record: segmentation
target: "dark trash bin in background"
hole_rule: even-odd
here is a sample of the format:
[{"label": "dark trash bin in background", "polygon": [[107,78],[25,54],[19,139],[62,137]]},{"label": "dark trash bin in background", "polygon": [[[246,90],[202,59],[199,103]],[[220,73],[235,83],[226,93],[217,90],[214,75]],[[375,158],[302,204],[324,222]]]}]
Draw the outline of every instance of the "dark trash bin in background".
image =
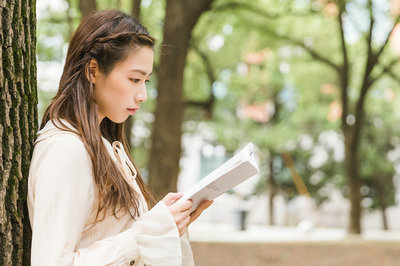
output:
[{"label": "dark trash bin in background", "polygon": [[236,210],[235,213],[234,225],[237,230],[241,230],[242,231],[246,230],[246,219],[248,212],[247,210],[241,209],[240,210]]}]

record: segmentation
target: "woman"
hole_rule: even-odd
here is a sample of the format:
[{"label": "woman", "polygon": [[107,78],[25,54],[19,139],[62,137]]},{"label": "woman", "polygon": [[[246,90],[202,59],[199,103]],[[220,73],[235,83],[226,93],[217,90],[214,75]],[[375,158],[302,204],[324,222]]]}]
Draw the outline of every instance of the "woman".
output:
[{"label": "woman", "polygon": [[129,116],[134,114],[147,98],[145,85],[152,71],[154,38],[150,36],[146,29],[133,18],[119,11],[108,10],[92,14],[81,23],[71,40],[58,92],[45,112],[35,145],[29,176],[28,202],[29,214],[33,233],[31,257],[32,265],[194,265],[191,249],[185,232],[187,228],[212,202],[206,201],[191,214],[191,202],[173,203],[183,195],[171,192],[155,205],[152,195],[140,176],[128,152],[122,124]]}]

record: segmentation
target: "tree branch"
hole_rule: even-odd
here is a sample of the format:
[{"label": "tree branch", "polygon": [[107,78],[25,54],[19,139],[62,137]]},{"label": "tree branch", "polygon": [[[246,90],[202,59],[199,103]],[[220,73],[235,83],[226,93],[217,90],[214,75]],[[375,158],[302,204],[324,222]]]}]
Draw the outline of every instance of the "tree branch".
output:
[{"label": "tree branch", "polygon": [[391,69],[384,67],[384,69],[383,73],[388,75],[389,76],[396,82],[400,85],[400,77],[393,73],[392,69]]},{"label": "tree branch", "polygon": [[206,69],[207,76],[209,80],[210,84],[210,95],[208,100],[204,101],[195,101],[189,100],[184,103],[185,106],[195,106],[204,108],[207,113],[207,115],[210,119],[212,116],[212,112],[213,106],[215,102],[215,96],[212,89],[212,84],[216,81],[217,77],[216,77],[214,68],[211,61],[205,52],[204,52],[196,45],[197,41],[193,39],[192,39],[190,44],[193,49],[200,57],[201,58]]},{"label": "tree branch", "polygon": [[375,21],[373,15],[373,13],[372,0],[368,0],[369,15],[369,19],[370,21],[368,34],[367,39],[367,44],[368,50],[367,54],[368,56],[368,60],[372,59],[371,58],[372,52],[372,41],[373,29]]},{"label": "tree branch", "polygon": [[380,48],[376,54],[376,60],[377,62],[380,56],[383,52],[385,48],[386,48],[389,41],[391,35],[394,29],[399,22],[400,20],[400,15],[398,15],[395,19],[394,24],[393,22],[393,26],[391,30],[388,34],[385,40],[385,41]]},{"label": "tree branch", "polygon": [[278,34],[269,29],[264,26],[257,26],[262,30],[268,34],[279,39],[286,41],[294,45],[299,46],[305,50],[315,59],[327,65],[335,70],[335,71],[340,72],[340,67],[328,58],[317,52],[313,49],[302,42],[298,40],[292,38],[286,35],[280,34]]},{"label": "tree branch", "polygon": [[341,123],[342,127],[346,127],[347,123],[346,124],[346,120],[348,113],[348,95],[349,73],[349,63],[346,44],[345,39],[344,30],[343,15],[345,12],[345,3],[340,3],[339,6],[338,22],[340,35],[343,60],[343,64],[340,69],[339,74],[341,86],[341,94],[342,108]]},{"label": "tree branch", "polygon": [[374,23],[373,11],[373,7],[372,0],[368,0],[368,5],[370,17],[370,25],[368,37],[368,54],[366,66],[363,81],[361,88],[359,97],[356,108],[356,116],[357,120],[360,120],[362,113],[366,95],[368,90],[371,86],[377,80],[385,73],[392,73],[391,68],[397,63],[397,59],[392,61],[387,66],[383,66],[383,72],[374,78],[370,76],[374,68],[378,63],[380,57],[387,46],[391,35],[397,23],[399,22],[400,16],[397,16],[394,22],[393,26],[391,30],[388,34],[384,42],[378,50],[374,53],[372,45],[372,35]]},{"label": "tree branch", "polygon": [[281,13],[270,13],[259,7],[252,4],[247,3],[243,2],[229,2],[227,3],[221,4],[212,8],[213,11],[217,12],[221,12],[228,11],[232,9],[239,9],[248,11],[256,14],[262,17],[267,18],[275,19],[283,17],[290,15],[297,16],[307,16],[311,14],[318,13],[312,9],[310,9],[303,13],[293,12],[291,6],[288,6],[286,11]]},{"label": "tree branch", "polygon": [[190,9],[195,17],[197,18],[205,11],[209,9],[210,9],[211,5],[214,0],[181,0],[182,3],[187,6],[192,5],[192,6]]},{"label": "tree branch", "polygon": [[[379,61],[380,57],[384,51],[387,46],[388,43],[391,35],[395,27],[400,20],[400,15],[396,17],[396,18],[392,28],[388,34],[384,42],[375,54],[372,52],[372,37],[370,37],[369,43],[369,51],[370,50],[371,50],[371,60],[370,64],[372,65],[370,71],[369,75],[370,75],[374,67]],[[391,68],[398,62],[398,58],[396,58],[387,65],[382,67],[385,69],[386,68]],[[383,75],[383,71],[381,74],[376,76],[376,77],[371,79],[372,82],[371,85],[378,79]],[[367,56],[370,56],[370,51],[369,52]],[[370,15],[372,18],[372,11]],[[372,31],[372,30],[373,29],[369,30]],[[369,34],[372,35],[372,33]]]},{"label": "tree branch", "polygon": [[[289,37],[284,35],[279,35],[264,26],[259,28],[272,36],[285,40],[293,44],[301,47],[305,50],[315,59],[326,64],[334,69],[335,71],[340,72],[339,66],[337,66],[334,62],[329,59],[318,53],[314,50],[307,46],[302,42]],[[283,14],[275,14],[269,13],[262,9],[254,5],[242,2],[229,2],[212,8],[213,11],[223,11],[236,8],[239,9],[246,10],[259,15],[266,18],[277,18],[289,15],[287,13]],[[304,15],[309,14],[309,12],[318,13],[310,9],[308,13],[304,13]],[[288,11],[291,11],[291,8],[289,6]],[[294,15],[298,15],[300,14],[290,13]]]},{"label": "tree branch", "polygon": [[388,43],[391,35],[394,29],[400,18],[400,16],[397,16],[391,30],[388,34],[384,42],[375,54],[373,51],[372,44],[372,35],[374,23],[373,10],[372,0],[368,0],[368,4],[370,16],[370,25],[368,39],[368,54],[366,66],[363,81],[362,87],[361,87],[359,99],[357,103],[356,112],[356,118],[358,118],[362,115],[363,107],[368,89],[370,88],[373,83],[383,75],[383,73],[392,73],[391,69],[397,62],[397,60],[393,60],[387,66],[383,66],[384,69],[382,73],[374,78],[371,78],[372,71],[377,64],[379,59]]},{"label": "tree branch", "polygon": [[197,41],[193,41],[191,45],[191,46],[193,49],[200,57],[203,61],[204,64],[206,68],[207,75],[211,84],[217,79],[215,75],[215,71],[210,59],[209,58],[206,53],[201,50],[198,46],[194,44]]},{"label": "tree branch", "polygon": [[367,40],[367,58],[363,80],[360,90],[360,94],[356,104],[355,114],[356,120],[354,126],[355,127],[354,132],[354,146],[358,141],[361,130],[361,126],[363,121],[363,113],[365,100],[368,90],[372,84],[372,79],[370,75],[373,69],[376,64],[377,57],[373,52],[372,43],[373,31],[375,20],[374,22],[372,0],[368,0],[369,16],[370,22],[368,35]]},{"label": "tree branch", "polygon": [[397,64],[399,62],[400,58],[394,58],[391,62],[386,65],[384,65],[383,64],[381,73],[380,73],[371,79],[372,84],[371,85],[375,82],[381,78],[382,78],[383,75],[388,73],[388,71],[392,71],[393,66]]},{"label": "tree branch", "polygon": [[369,86],[367,86],[367,84],[370,79],[370,75],[375,65],[377,57],[374,55],[372,45],[373,30],[375,21],[374,20],[373,13],[372,0],[368,0],[369,15],[370,19],[370,23],[368,35],[367,40],[367,61],[365,66],[365,70],[363,78],[363,82],[361,88],[356,110],[356,118],[357,116],[362,110],[366,94],[368,90]]}]

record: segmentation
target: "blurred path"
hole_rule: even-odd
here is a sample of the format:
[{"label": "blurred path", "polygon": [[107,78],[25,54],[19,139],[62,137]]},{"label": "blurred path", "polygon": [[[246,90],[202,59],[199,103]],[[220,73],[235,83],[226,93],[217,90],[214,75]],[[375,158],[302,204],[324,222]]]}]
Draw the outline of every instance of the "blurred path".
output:
[{"label": "blurred path", "polygon": [[237,230],[230,224],[193,223],[189,233],[197,266],[256,266],[260,265],[273,266],[373,266],[400,266],[400,231],[391,231],[371,230],[365,231],[362,237],[348,237],[345,229],[335,228],[313,228],[311,224],[304,223],[297,227],[273,227],[252,225],[245,231]]},{"label": "blurred path", "polygon": [[229,224],[207,223],[195,223],[190,226],[189,234],[191,241],[196,242],[290,242],[299,241],[303,242],[316,241],[335,241],[357,239],[361,240],[399,242],[400,247],[400,231],[366,230],[363,233],[362,237],[349,237],[347,234],[345,229],[339,228],[315,228],[310,224],[305,222],[296,227],[265,226],[259,225],[251,225],[244,231],[237,230],[233,225]]},{"label": "blurred path", "polygon": [[196,266],[252,266],[264,265],[269,266],[396,266],[400,265],[400,243],[390,242],[385,242],[363,241],[359,241],[313,242],[275,243],[231,243],[221,242],[217,243],[195,242],[192,245]]}]

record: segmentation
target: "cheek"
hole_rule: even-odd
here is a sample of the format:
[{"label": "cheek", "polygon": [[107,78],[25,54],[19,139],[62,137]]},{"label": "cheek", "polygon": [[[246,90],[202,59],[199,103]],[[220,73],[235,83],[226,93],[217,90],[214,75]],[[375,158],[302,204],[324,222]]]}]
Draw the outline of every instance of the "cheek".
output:
[{"label": "cheek", "polygon": [[119,84],[119,86],[117,88],[116,86],[114,91],[115,99],[119,105],[123,106],[125,108],[130,107],[125,105],[129,105],[133,96],[132,95],[132,91],[128,85],[126,84]]},{"label": "cheek", "polygon": [[106,84],[105,84],[107,89],[106,89],[108,93],[107,97],[109,97],[108,100],[113,102],[120,103],[126,102],[129,97],[130,90],[129,89],[129,84],[121,78],[114,78],[107,80]]},{"label": "cheek", "polygon": [[121,79],[112,79],[109,77],[108,79],[104,80],[95,85],[95,97],[100,109],[100,111],[104,113],[105,116],[110,115],[118,110],[120,106],[124,106],[124,99],[127,98],[126,93],[127,90],[125,89],[126,85],[122,84]]}]

